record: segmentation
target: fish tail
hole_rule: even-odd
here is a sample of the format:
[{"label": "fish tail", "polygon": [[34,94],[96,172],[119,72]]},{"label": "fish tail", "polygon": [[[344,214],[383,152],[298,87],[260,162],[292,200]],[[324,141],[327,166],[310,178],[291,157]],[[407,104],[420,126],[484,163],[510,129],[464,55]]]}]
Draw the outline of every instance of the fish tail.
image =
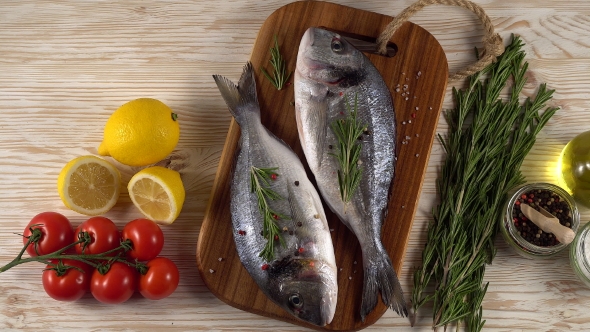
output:
[{"label": "fish tail", "polygon": [[244,67],[241,77],[237,85],[228,79],[220,75],[212,75],[215,81],[221,94],[227,105],[233,117],[240,123],[242,123],[242,119],[246,116],[248,112],[260,112],[257,99],[255,77],[254,79],[252,63],[248,62]]},{"label": "fish tail", "polygon": [[361,307],[361,318],[364,323],[366,315],[372,311],[377,303],[379,290],[381,293],[382,299],[384,304],[396,312],[400,316],[404,317],[408,316],[406,304],[401,286],[396,273],[389,257],[385,251],[381,250],[376,252],[374,256],[369,259],[363,258],[365,267],[364,274],[363,293]]}]

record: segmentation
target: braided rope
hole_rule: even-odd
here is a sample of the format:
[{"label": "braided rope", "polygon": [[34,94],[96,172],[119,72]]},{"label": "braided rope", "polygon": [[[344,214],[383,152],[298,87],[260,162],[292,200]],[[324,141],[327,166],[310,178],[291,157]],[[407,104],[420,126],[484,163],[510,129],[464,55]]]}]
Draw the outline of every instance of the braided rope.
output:
[{"label": "braided rope", "polygon": [[504,51],[504,45],[502,39],[498,34],[494,32],[494,27],[490,19],[482,8],[471,1],[465,0],[420,0],[405,9],[388,24],[377,40],[378,52],[384,55],[387,51],[387,43],[391,38],[397,29],[413,15],[428,5],[437,4],[457,6],[467,9],[475,13],[482,22],[484,26],[485,34],[483,39],[484,51],[479,60],[465,69],[453,74],[449,76],[449,81],[453,81],[465,78],[483,69],[495,60],[497,56],[501,55]]}]

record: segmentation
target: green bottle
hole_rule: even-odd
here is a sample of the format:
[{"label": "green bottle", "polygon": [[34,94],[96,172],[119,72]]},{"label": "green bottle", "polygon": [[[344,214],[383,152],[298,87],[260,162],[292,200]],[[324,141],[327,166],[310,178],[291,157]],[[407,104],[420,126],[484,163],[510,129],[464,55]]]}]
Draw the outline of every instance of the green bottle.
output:
[{"label": "green bottle", "polygon": [[559,182],[562,187],[571,193],[577,202],[585,206],[590,208],[590,130],[576,136],[565,146],[561,153],[558,163],[558,170]]}]

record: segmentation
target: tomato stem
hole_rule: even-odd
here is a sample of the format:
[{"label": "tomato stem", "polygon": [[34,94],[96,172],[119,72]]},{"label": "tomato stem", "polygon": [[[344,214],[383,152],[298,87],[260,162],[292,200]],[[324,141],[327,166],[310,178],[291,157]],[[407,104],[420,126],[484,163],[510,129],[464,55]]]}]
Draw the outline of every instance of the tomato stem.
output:
[{"label": "tomato stem", "polygon": [[[137,262],[130,262],[120,256],[132,248],[132,242],[128,239],[121,241],[119,246],[111,250],[98,254],[65,254],[63,253],[77,245],[82,244],[83,249],[92,240],[88,232],[81,232],[79,235],[79,240],[68,245],[56,251],[49,254],[36,256],[22,259],[22,257],[28,246],[41,238],[33,233],[39,229],[33,229],[31,235],[21,251],[14,260],[0,268],[0,274],[15,266],[30,262],[38,262],[55,266],[56,271],[60,272],[60,268],[65,273],[64,269],[73,268],[60,262],[63,259],[68,259],[80,261],[98,269],[102,275],[107,272],[113,262],[121,262],[135,268],[141,272],[147,270],[147,266],[143,263]],[[47,264],[52,260],[61,260],[56,264]],[[108,256],[110,253],[119,252],[118,256]],[[100,269],[107,269],[102,273]]]}]

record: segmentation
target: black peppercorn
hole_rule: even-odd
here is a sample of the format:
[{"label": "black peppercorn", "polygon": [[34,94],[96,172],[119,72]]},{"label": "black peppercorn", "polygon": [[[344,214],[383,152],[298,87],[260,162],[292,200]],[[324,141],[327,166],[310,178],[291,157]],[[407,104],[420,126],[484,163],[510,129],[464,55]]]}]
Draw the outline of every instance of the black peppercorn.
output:
[{"label": "black peppercorn", "polygon": [[553,235],[545,232],[523,215],[520,208],[521,204],[528,204],[539,212],[541,206],[542,207],[557,218],[561,224],[571,229],[572,220],[570,208],[566,201],[562,199],[554,191],[542,189],[544,190],[532,190],[524,193],[519,197],[515,203],[512,214],[515,227],[518,231],[520,236],[527,241],[535,245],[545,247],[557,245],[559,243]]}]

